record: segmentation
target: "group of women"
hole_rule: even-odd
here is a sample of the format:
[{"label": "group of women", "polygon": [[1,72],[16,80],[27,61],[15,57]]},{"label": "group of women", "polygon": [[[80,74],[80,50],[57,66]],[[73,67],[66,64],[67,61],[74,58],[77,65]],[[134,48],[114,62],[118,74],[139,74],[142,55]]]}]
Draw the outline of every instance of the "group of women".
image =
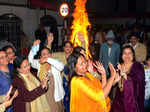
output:
[{"label": "group of women", "polygon": [[[72,77],[71,76],[71,81],[70,108],[70,112],[110,112],[108,111],[115,112],[144,112],[144,95],[145,89],[144,69],[143,65],[138,62],[136,62],[135,58],[135,54],[133,48],[130,46],[126,46],[122,48],[121,58],[120,63],[119,62],[116,70],[111,63],[110,65],[109,63],[110,74],[111,72],[111,76],[107,81],[106,77],[106,73],[104,68],[103,65],[98,62],[92,65],[97,69],[97,71],[101,76],[101,81],[100,81],[96,78],[88,71],[89,65],[85,57],[82,52],[78,53],[74,53],[74,52],[69,56],[68,61],[68,66],[70,71],[69,73]],[[116,84],[118,84],[116,92],[116,95],[113,101],[111,102],[110,101],[108,97],[110,91],[112,86]],[[112,106],[109,104],[112,103]]]},{"label": "group of women", "polygon": [[[144,112],[144,94],[145,88],[144,70],[143,65],[135,61],[135,55],[134,51],[132,47],[128,46],[123,47],[120,59],[120,63],[115,67],[109,62],[109,67],[111,75],[108,80],[107,77],[106,72],[103,66],[100,62],[95,62],[91,59],[86,59],[86,55],[84,50],[82,47],[78,47],[74,48],[73,52],[66,58],[67,62],[66,66],[61,62],[53,58],[52,59],[52,54],[49,48],[45,47],[39,50],[39,45],[40,41],[36,40],[33,44],[29,54],[28,58],[23,56],[15,56],[15,51],[9,46],[2,50],[0,50],[0,104],[0,112],[3,112],[6,107],[6,112],[63,112],[64,108],[63,104],[63,100],[65,95],[61,74],[64,68],[68,71],[67,74],[69,74],[69,90],[70,108],[70,112],[110,112],[108,111],[117,112]],[[113,85],[117,85],[116,95],[114,100],[112,102],[109,98],[109,94]],[[37,75],[33,75],[31,71],[31,66],[37,70]],[[34,59],[34,56],[38,54],[39,51],[39,59]],[[13,106],[10,106],[12,102],[13,100]],[[13,89],[15,92],[12,93]]]},{"label": "group of women", "polygon": [[[62,112],[63,108],[62,101],[64,97],[64,92],[61,78],[60,73],[63,69],[64,68],[64,64],[56,60],[51,58],[51,53],[49,49],[45,47],[40,50],[40,52],[39,49],[39,45],[40,41],[38,40],[36,41],[35,41],[29,55],[29,57],[19,56],[16,57],[11,47],[11,49],[13,54],[12,54],[14,58],[11,62],[13,68],[9,68],[8,64],[10,64],[9,56],[6,51],[2,50],[0,52],[0,96],[4,96],[5,97],[10,96],[12,95],[13,96],[6,99],[6,97],[5,99],[2,103],[0,110],[3,112],[6,107],[6,112],[58,112]],[[33,75],[31,72],[31,66],[36,69],[38,70],[38,75]],[[36,60],[32,57],[38,52],[38,50],[40,55],[39,54],[39,59]],[[14,95],[10,89],[11,87],[16,91]],[[9,106],[12,102],[13,99],[13,106]],[[6,103],[10,103],[7,107]]]}]

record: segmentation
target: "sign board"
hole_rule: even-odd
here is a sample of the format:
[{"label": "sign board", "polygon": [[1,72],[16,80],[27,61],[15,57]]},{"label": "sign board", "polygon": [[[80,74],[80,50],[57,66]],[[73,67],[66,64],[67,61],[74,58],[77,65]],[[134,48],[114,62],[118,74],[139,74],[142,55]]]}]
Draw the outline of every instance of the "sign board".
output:
[{"label": "sign board", "polygon": [[67,3],[62,3],[59,10],[61,16],[65,17],[69,15],[69,7]]}]

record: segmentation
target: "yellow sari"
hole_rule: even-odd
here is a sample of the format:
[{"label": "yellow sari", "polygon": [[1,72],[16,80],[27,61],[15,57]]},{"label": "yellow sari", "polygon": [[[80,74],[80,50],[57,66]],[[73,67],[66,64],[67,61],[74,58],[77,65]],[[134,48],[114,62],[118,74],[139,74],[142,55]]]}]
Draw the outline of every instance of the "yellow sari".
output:
[{"label": "yellow sari", "polygon": [[94,76],[89,73],[86,73],[87,78],[85,77],[73,77],[72,81],[71,82],[71,88],[70,105],[70,112],[109,112],[110,110],[110,102],[109,98],[106,98],[105,100],[104,94],[102,88],[102,86],[99,80],[94,77]]}]

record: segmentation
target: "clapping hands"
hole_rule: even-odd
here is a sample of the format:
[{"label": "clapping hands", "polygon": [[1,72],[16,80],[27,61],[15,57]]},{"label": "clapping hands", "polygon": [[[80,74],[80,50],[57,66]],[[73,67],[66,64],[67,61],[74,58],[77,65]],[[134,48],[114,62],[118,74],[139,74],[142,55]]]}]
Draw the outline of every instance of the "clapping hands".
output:
[{"label": "clapping hands", "polygon": [[103,63],[101,63],[98,61],[97,61],[93,64],[96,69],[97,67],[98,72],[102,75],[106,75],[106,73],[105,69],[102,64]]},{"label": "clapping hands", "polygon": [[[109,68],[111,73],[111,77],[114,77],[114,81],[113,85],[115,85],[119,80],[120,82],[121,77],[119,75],[118,69],[117,71],[111,63],[109,63]],[[119,67],[118,68],[119,70]]]},{"label": "clapping hands", "polygon": [[120,66],[122,65],[118,63],[118,66],[117,66],[120,71],[120,75],[125,79],[127,80],[127,75],[125,71],[125,67],[124,66]]}]

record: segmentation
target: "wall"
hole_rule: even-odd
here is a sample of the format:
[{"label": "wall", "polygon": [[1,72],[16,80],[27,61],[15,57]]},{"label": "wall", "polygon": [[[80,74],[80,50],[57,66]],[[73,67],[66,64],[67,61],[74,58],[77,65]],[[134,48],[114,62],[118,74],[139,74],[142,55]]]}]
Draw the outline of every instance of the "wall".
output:
[{"label": "wall", "polygon": [[[44,12],[43,10],[35,9],[31,9],[23,7],[6,6],[5,6],[0,6],[0,15],[7,13],[12,13],[19,17],[23,20],[23,30],[29,38],[32,41],[30,41],[31,43],[34,39],[34,32],[37,28],[39,23],[40,17],[44,16]],[[57,20],[58,24],[59,25],[63,24],[63,18],[59,16],[60,15],[56,12],[52,11],[47,11],[47,14],[52,15]]]},{"label": "wall", "polygon": [[149,12],[150,12],[150,0],[146,0],[146,11]]}]

